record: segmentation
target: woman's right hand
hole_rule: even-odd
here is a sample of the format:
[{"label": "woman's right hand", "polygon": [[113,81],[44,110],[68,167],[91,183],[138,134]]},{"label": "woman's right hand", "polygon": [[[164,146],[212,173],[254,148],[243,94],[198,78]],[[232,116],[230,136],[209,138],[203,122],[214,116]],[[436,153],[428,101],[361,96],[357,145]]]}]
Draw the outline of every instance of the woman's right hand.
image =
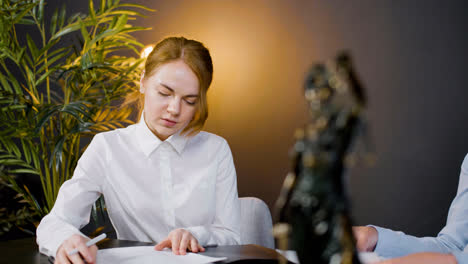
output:
[{"label": "woman's right hand", "polygon": [[373,227],[369,226],[356,226],[352,228],[353,230],[354,236],[356,240],[356,246],[358,251],[365,252],[370,252],[374,251],[375,248],[378,240],[378,234],[377,230]]},{"label": "woman's right hand", "polygon": [[[87,239],[80,235],[75,234],[63,242],[57,251],[54,264],[67,264],[74,263],[72,264],[96,263],[96,257],[98,249],[97,245],[93,245],[89,247],[86,246]],[[68,253],[74,249],[78,249],[79,253],[73,255],[68,257]]]}]

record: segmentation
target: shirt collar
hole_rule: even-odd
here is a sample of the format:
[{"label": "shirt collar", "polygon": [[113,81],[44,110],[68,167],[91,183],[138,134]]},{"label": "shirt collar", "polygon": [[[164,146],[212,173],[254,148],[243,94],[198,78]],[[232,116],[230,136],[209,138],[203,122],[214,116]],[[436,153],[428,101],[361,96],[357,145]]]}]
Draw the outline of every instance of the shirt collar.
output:
[{"label": "shirt collar", "polygon": [[180,134],[180,131],[172,135],[164,141],[162,141],[155,135],[152,132],[148,127],[142,115],[137,125],[136,123],[137,140],[142,150],[147,157],[154,151],[164,142],[166,142],[175,149],[179,156],[182,152],[188,139],[188,137]]}]

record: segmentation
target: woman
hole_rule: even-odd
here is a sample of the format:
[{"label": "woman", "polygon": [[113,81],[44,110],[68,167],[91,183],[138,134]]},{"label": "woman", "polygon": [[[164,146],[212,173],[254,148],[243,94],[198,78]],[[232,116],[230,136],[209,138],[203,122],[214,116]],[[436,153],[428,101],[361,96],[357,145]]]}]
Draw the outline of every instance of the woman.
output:
[{"label": "woman", "polygon": [[455,263],[464,264],[468,263],[468,155],[466,155],[462,164],[457,194],[451,205],[448,216],[446,226],[439,233],[437,237],[426,237],[420,238],[383,228],[374,226],[354,227],[353,229],[356,239],[358,251],[374,251],[380,255],[387,258],[393,258],[378,264],[411,264],[415,263],[436,264],[448,264]]},{"label": "woman", "polygon": [[57,263],[83,263],[79,255],[67,256],[68,252],[76,247],[86,262],[95,263],[97,246],[85,247],[87,238],[78,230],[88,223],[91,208],[96,199],[103,194],[111,221],[119,239],[152,242],[159,242],[154,249],[172,248],[173,254],[185,254],[188,249],[194,252],[204,251],[204,244],[240,244],[240,212],[237,191],[236,174],[230,149],[224,138],[205,132],[200,132],[207,117],[207,91],[212,79],[213,70],[211,56],[202,43],[180,37],[169,37],[157,44],[147,59],[140,83],[140,95],[143,111],[139,123],[120,129],[98,134],[93,139],[79,161],[72,178],[61,186],[55,205],[49,214],[43,218],[37,229],[37,242],[41,253],[55,257]]}]

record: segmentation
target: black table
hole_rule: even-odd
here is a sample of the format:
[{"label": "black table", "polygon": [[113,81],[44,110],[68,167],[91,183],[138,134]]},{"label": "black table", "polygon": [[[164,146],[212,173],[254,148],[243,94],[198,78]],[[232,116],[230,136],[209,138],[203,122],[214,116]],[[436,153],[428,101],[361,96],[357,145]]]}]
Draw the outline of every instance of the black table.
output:
[{"label": "black table", "polygon": [[[206,248],[205,252],[199,254],[215,257],[227,257],[226,261],[216,262],[219,263],[278,263],[278,258],[282,258],[282,256],[274,250],[257,245],[239,245],[237,246],[220,246],[212,248]],[[14,240],[0,242],[0,263],[31,264],[48,264],[49,262],[47,256],[40,254],[34,237],[29,238]],[[111,239],[106,239],[98,244],[99,249],[120,247],[143,246],[155,245],[151,243]]]}]

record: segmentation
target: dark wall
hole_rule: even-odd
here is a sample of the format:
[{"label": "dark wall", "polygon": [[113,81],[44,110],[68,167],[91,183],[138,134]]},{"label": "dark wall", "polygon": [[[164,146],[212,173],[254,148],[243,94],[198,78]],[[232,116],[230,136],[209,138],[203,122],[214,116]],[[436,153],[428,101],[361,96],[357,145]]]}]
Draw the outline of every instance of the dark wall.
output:
[{"label": "dark wall", "polygon": [[[225,137],[230,144],[236,163],[240,196],[254,196],[262,198],[272,207],[290,165],[287,153],[293,142],[293,131],[306,121],[306,109],[302,93],[302,83],[312,63],[331,58],[339,51],[345,49],[351,52],[359,75],[367,90],[369,102],[367,115],[378,158],[373,168],[359,165],[351,170],[349,177],[355,219],[358,224],[377,224],[419,235],[434,235],[443,227],[450,203],[456,192],[461,161],[468,150],[468,141],[463,137],[468,133],[467,86],[466,68],[468,40],[466,32],[468,21],[466,1],[429,1],[375,0],[351,1],[323,0],[319,1],[241,0],[141,0],[134,1],[158,10],[135,23],[154,28],[136,35],[145,44],[153,43],[168,35],[182,35],[200,40],[210,48],[214,60],[215,76],[209,94],[210,116],[205,129]],[[53,9],[58,2],[67,4],[69,10],[87,12],[87,1],[51,1],[48,8]]]}]

